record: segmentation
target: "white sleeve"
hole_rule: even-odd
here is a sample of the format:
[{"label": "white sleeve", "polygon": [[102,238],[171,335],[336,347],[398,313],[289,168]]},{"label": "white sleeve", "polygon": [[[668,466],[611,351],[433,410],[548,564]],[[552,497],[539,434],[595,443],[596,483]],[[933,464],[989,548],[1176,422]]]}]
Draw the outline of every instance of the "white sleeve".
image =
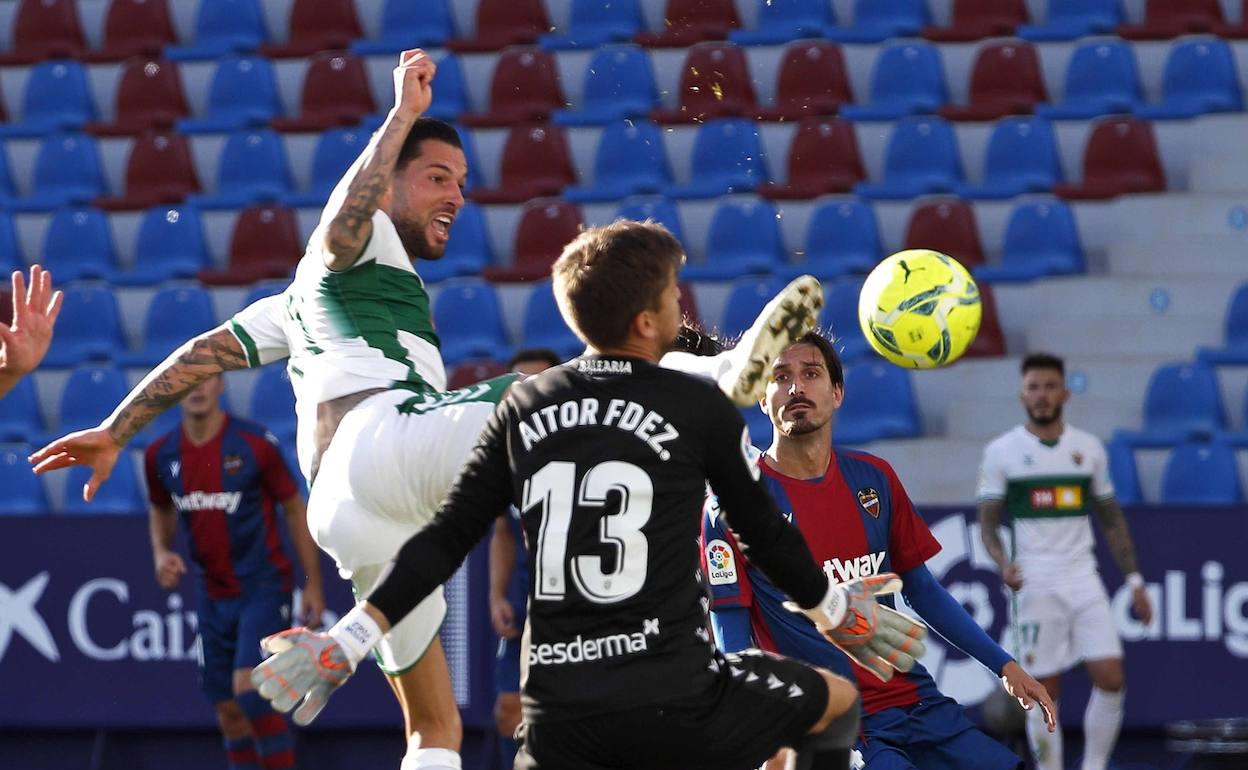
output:
[{"label": "white sleeve", "polygon": [[1107,452],[1103,443],[1097,439],[1092,442],[1093,447],[1091,489],[1094,500],[1102,500],[1111,497],[1116,493],[1109,472]]},{"label": "white sleeve", "polygon": [[1000,500],[1005,498],[1007,486],[1007,480],[1003,464],[1000,461],[999,441],[993,441],[985,447],[978,476],[977,499],[984,500]]},{"label": "white sleeve", "polygon": [[235,315],[228,321],[228,327],[245,350],[249,367],[257,367],[278,360],[289,357],[289,347],[282,323],[284,313],[285,293],[259,299]]}]

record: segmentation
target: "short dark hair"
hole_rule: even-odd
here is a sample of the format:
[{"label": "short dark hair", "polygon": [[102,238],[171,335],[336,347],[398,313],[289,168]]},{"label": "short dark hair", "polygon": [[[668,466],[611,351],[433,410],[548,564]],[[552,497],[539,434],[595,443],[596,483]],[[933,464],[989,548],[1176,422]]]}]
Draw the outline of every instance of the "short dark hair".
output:
[{"label": "short dark hair", "polygon": [[396,167],[401,168],[421,155],[421,143],[426,140],[433,140],[443,142],[459,149],[463,148],[461,137],[455,127],[444,121],[432,118],[422,117],[415,121],[409,131],[396,160]]},{"label": "short dark hair", "polygon": [[528,361],[540,361],[545,363],[551,367],[558,365],[564,361],[554,350],[547,348],[525,348],[519,350],[512,355],[507,364],[508,370],[514,369],[517,364]]},{"label": "short dark hair", "polygon": [[834,386],[844,386],[844,372],[841,360],[831,339],[819,330],[815,329],[807,332],[793,342],[790,347],[801,344],[806,344],[814,346],[821,352],[830,378]]},{"label": "short dark hair", "polygon": [[1056,370],[1060,375],[1065,376],[1065,368],[1063,359],[1053,354],[1044,352],[1038,352],[1029,354],[1023,358],[1020,368],[1020,374],[1025,375],[1029,370],[1036,369],[1047,369]]},{"label": "short dark hair", "polygon": [[552,269],[555,294],[561,313],[571,329],[583,340],[599,350],[617,346],[627,339],[632,322],[639,312],[658,309],[662,292],[684,261],[684,250],[678,240],[663,226],[651,220],[644,221],[618,220],[610,224],[586,229],[565,247]]}]

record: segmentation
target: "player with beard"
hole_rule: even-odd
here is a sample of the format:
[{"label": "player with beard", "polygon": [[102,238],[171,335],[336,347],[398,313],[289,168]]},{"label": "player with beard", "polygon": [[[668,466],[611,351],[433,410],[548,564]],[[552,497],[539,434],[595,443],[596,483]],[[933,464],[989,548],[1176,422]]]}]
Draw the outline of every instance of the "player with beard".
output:
[{"label": "player with beard", "polygon": [[[1017,593],[1015,611],[1017,653],[1036,674],[1055,702],[1060,696],[1060,675],[1082,661],[1094,686],[1084,716],[1085,749],[1081,770],[1105,770],[1122,724],[1124,676],[1122,648],[1093,551],[1092,514],[1098,518],[1110,550],[1132,591],[1133,608],[1145,625],[1151,621],[1152,607],[1137,565],[1130,532],[1109,477],[1106,450],[1098,438],[1065,423],[1062,409],[1068,398],[1062,358],[1038,352],[1023,359],[1021,399],[1028,421],[997,437],[985,448],[978,489],[978,507],[983,545],[1000,568],[1005,585]],[[1040,770],[1057,770],[1064,767],[1061,732],[1047,733],[1030,714],[1026,723],[1029,742]],[[1010,550],[1003,545],[998,528],[1006,516],[1012,533]]]}]

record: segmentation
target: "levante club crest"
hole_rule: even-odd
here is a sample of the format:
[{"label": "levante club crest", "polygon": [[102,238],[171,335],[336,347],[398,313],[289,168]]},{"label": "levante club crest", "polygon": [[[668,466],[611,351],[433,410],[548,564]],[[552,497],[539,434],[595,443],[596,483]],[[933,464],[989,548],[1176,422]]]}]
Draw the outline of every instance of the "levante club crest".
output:
[{"label": "levante club crest", "polygon": [[866,488],[858,490],[857,495],[858,500],[863,509],[874,518],[878,518],[880,511],[880,502],[878,492],[872,488]]}]

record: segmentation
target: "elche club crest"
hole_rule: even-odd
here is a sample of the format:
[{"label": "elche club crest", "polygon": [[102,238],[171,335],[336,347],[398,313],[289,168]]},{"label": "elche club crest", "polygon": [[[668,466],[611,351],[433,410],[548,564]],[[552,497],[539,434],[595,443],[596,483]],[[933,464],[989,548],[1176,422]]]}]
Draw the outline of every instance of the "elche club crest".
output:
[{"label": "elche club crest", "polygon": [[878,492],[873,488],[868,487],[858,490],[857,494],[857,498],[860,504],[865,511],[874,518],[878,518],[880,513],[880,501]]}]

